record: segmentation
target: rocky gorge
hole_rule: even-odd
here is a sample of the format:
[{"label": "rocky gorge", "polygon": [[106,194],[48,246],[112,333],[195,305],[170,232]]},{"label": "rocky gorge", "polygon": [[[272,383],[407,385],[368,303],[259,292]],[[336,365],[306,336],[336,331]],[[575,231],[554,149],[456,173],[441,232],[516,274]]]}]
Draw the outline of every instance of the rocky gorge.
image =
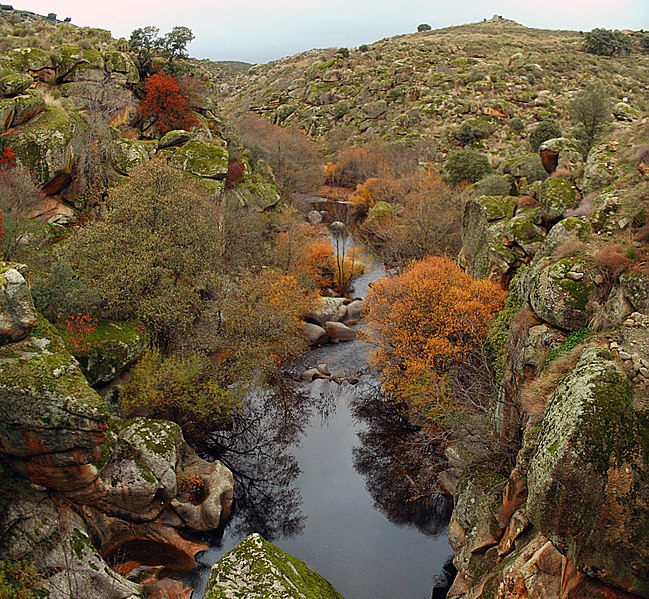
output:
[{"label": "rocky gorge", "polygon": [[[315,541],[338,528],[327,522],[307,549],[294,539],[292,480],[298,475],[288,447],[304,439],[306,459],[328,470],[356,470],[354,501],[365,506],[355,522],[396,540],[398,527],[415,529],[389,564],[416,577],[399,559],[428,558],[434,538],[436,573],[448,559],[442,493],[454,503],[447,530],[457,572],[448,598],[649,598],[648,524],[649,273],[648,269],[649,133],[646,54],[597,58],[580,50],[582,34],[529,29],[505,19],[384,40],[365,48],[313,51],[235,74],[209,62],[153,56],[150,69],[186,75],[192,121],[164,132],[137,108],[145,93],[141,54],[106,33],[43,19],[42,40],[24,38],[21,22],[41,23],[2,5],[0,71],[0,175],[24,172],[38,191],[25,206],[0,185],[2,248],[22,258],[0,262],[0,585],[8,564],[16,566],[30,588],[53,597],[190,598],[196,564],[220,544],[229,521],[237,543],[214,566],[203,597],[341,597],[316,571]],[[427,428],[376,390],[366,395],[368,345],[359,332],[372,304],[364,299],[366,282],[387,275],[378,263],[352,293],[332,277],[290,297],[281,295],[315,274],[331,274],[329,234],[318,211],[295,209],[296,197],[323,193],[310,187],[299,191],[257,139],[250,143],[220,110],[253,112],[326,145],[329,159],[342,144],[385,144],[395,164],[405,144],[413,153],[415,170],[433,174],[424,195],[432,199],[434,182],[448,175],[446,158],[458,145],[486,152],[489,176],[443,188],[461,217],[461,250],[452,257],[470,277],[492,281],[508,294],[491,327],[485,353],[493,379],[479,431],[471,431],[473,394],[457,415],[463,426],[433,442],[420,442]],[[134,315],[110,283],[93,306],[101,314],[78,346],[64,317],[83,313],[89,264],[105,263],[109,252],[87,253],[72,267],[65,247],[92,224],[136,220],[141,206],[121,218],[113,190],[136,180],[144,167],[164,163],[177,180],[204,195],[173,187],[169,230],[146,223],[133,237],[115,237],[120,255],[153,230],[139,261],[121,261],[129,296],[144,291]],[[368,239],[366,221],[379,233],[391,227],[406,238],[425,226],[420,210],[408,226],[401,221],[410,182],[366,206],[348,200],[378,173],[368,169],[357,188],[327,189],[342,194],[346,226]],[[208,430],[211,452],[199,450],[188,424],[224,409],[213,402],[243,387],[238,376],[249,368],[256,377],[272,361],[275,381],[303,390],[302,398],[278,387],[275,405],[265,394],[244,393],[223,410],[227,418]],[[588,149],[567,115],[587,76],[610,81],[610,117]],[[200,408],[183,423],[124,412],[122,390],[133,376],[154,403],[165,385]],[[335,395],[343,419],[329,431],[346,438],[344,447],[313,423]],[[151,380],[134,376],[157,342],[159,351],[183,356],[149,372]],[[259,480],[282,488],[275,498],[262,484],[250,521],[241,524],[247,489]],[[528,138],[552,117],[564,131],[533,146]],[[373,594],[378,574],[355,575],[354,593]],[[210,235],[203,247],[190,234],[169,250],[164,241],[199,230],[205,222]],[[207,386],[197,374],[201,351],[217,365]],[[390,573],[396,588],[379,582],[381,592],[407,595],[408,582]],[[171,330],[184,317],[189,323],[176,338],[157,327],[160,321]],[[336,526],[345,523],[346,505],[332,501]],[[204,198],[210,216],[180,207],[188,196],[192,209]],[[293,377],[283,367],[308,347]],[[190,269],[205,254],[219,269]],[[12,229],[16,210],[31,223],[28,229]],[[313,261],[306,239],[326,245]],[[465,124],[477,137],[465,145],[459,130]],[[236,445],[246,434],[261,453]],[[169,293],[153,306],[156,284]],[[277,314],[301,301],[284,321]],[[262,291],[268,273],[282,274]],[[317,502],[310,515],[330,513]],[[639,48],[642,31],[628,35]],[[415,437],[417,451],[400,442]],[[329,450],[339,464],[320,459]],[[121,269],[107,265],[106,280]]]}]

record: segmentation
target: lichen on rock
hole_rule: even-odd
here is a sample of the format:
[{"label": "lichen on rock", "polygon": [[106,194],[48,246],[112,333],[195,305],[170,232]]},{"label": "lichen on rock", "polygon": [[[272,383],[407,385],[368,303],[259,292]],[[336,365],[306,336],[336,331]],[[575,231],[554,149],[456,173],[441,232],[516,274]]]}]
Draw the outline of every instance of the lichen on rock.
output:
[{"label": "lichen on rock", "polygon": [[220,559],[213,568],[204,596],[205,599],[267,599],[273,597],[285,599],[342,599],[342,595],[327,581],[301,561],[287,554],[255,533],[246,538],[230,552]]}]

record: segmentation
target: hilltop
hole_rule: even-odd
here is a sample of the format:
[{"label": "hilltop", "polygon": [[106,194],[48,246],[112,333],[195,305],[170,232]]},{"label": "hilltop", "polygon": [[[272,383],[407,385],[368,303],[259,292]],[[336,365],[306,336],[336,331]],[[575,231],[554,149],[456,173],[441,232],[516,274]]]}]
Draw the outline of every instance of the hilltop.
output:
[{"label": "hilltop", "polygon": [[[352,49],[312,50],[252,68],[246,73],[231,78],[221,86],[220,100],[226,108],[236,113],[252,110],[278,123],[299,127],[333,148],[348,143],[361,144],[376,138],[420,143],[424,141],[443,152],[453,145],[452,134],[464,121],[475,120],[490,132],[482,142],[487,150],[497,152],[504,147],[518,146],[539,120],[551,118],[566,124],[568,102],[587,81],[596,78],[605,80],[617,102],[627,98],[629,105],[643,112],[649,108],[649,55],[641,53],[636,39],[641,34],[629,34],[635,49],[630,56],[614,59],[586,53],[583,49],[584,36],[581,32],[533,29],[506,19],[495,18],[489,21],[397,36]],[[509,126],[516,117],[523,121],[522,131]]]}]

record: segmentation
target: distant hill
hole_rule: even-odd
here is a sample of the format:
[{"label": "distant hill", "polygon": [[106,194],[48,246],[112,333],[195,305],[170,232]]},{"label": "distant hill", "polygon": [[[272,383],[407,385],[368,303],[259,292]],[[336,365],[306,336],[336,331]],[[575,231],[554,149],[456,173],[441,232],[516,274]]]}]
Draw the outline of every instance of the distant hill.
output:
[{"label": "distant hill", "polygon": [[[297,126],[335,146],[349,142],[362,143],[375,138],[412,141],[429,140],[444,150],[450,145],[449,138],[461,123],[474,119],[491,131],[482,143],[493,152],[517,142],[542,119],[552,118],[565,122],[569,100],[589,79],[598,78],[606,82],[617,102],[627,98],[630,105],[645,113],[649,108],[649,55],[641,52],[638,33],[631,33],[634,50],[631,56],[620,58],[601,57],[586,53],[582,48],[584,38],[581,32],[533,29],[506,19],[497,17],[483,22],[393,37],[351,49],[312,50],[255,67],[230,79],[222,86],[221,103],[235,112],[255,111],[278,123]],[[516,116],[523,121],[522,133],[514,132],[508,125]]]}]

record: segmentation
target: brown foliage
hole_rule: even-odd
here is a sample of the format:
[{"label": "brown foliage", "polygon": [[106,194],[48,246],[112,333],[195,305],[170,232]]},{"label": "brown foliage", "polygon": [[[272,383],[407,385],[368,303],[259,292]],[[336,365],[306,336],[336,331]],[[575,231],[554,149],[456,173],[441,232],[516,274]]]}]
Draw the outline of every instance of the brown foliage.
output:
[{"label": "brown foliage", "polygon": [[249,115],[237,121],[237,129],[240,134],[242,142],[248,149],[252,164],[256,161],[266,159],[271,167],[281,189],[288,198],[294,193],[311,193],[323,183],[322,160],[316,145],[300,131],[293,128],[283,128],[257,116]]},{"label": "brown foliage", "polygon": [[455,256],[459,250],[461,243],[462,198],[448,187],[435,169],[421,170],[401,178],[371,179],[357,189],[350,199],[360,205],[372,205],[378,201],[388,201],[394,206],[394,216],[377,221],[365,221],[361,228],[361,234],[365,242],[391,267],[403,268],[409,261],[431,255]]},{"label": "brown foliage", "polygon": [[626,256],[618,245],[612,242],[608,242],[595,251],[592,255],[594,260],[597,265],[600,272],[604,278],[606,284],[609,288],[614,285],[620,275],[629,267],[631,260]]},{"label": "brown foliage", "polygon": [[198,504],[204,496],[206,492],[206,486],[204,478],[198,474],[186,474],[179,477],[177,483],[178,493],[184,495],[194,504]]},{"label": "brown foliage", "polygon": [[450,391],[451,375],[467,356],[481,347],[487,335],[490,320],[504,302],[504,292],[491,282],[475,280],[446,258],[431,257],[415,263],[405,270],[403,274],[376,282],[368,295],[368,338],[378,346],[373,361],[381,370],[385,390],[398,400],[406,402],[423,417],[434,420],[452,409],[454,399]]}]

